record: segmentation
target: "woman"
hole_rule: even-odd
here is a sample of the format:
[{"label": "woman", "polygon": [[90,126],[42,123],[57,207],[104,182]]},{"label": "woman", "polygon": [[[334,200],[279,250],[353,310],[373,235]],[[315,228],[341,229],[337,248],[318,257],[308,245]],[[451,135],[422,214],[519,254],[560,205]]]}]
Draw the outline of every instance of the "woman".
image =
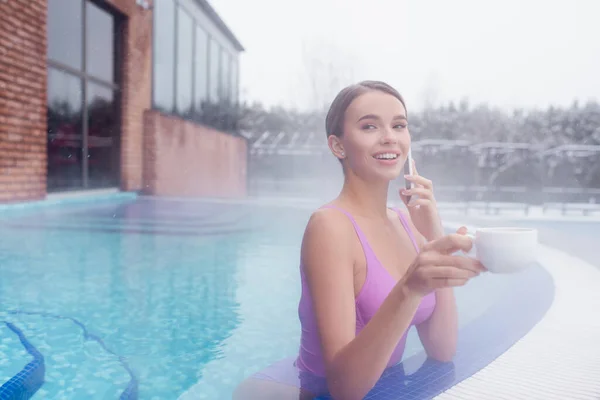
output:
[{"label": "woman", "polygon": [[409,213],[387,209],[389,182],[400,177],[411,144],[405,102],[397,91],[383,82],[366,81],[344,88],[333,101],[326,119],[326,129],[329,149],[341,162],[345,178],[342,190],[335,200],[313,213],[306,227],[301,252],[302,294],[299,309],[302,330],[300,352],[296,360],[285,360],[243,382],[238,388],[234,397],[239,399],[266,398],[309,399],[329,391],[333,398],[347,400],[362,399],[380,378],[385,369],[401,361],[408,330],[414,324],[428,356],[441,361],[450,361],[455,353],[457,338],[457,314],[453,287],[463,285],[484,270],[481,264],[470,258],[451,255],[458,250],[469,251],[472,245],[464,227],[453,235],[444,235],[430,181],[416,173],[405,178],[414,183],[414,188],[400,193]]}]

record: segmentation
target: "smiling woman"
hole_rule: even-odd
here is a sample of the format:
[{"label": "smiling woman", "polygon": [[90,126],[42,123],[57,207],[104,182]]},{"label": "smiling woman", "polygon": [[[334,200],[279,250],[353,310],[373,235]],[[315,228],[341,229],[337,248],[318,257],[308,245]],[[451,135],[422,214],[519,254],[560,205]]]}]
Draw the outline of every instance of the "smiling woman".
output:
[{"label": "smiling woman", "polygon": [[302,285],[299,312],[302,333],[299,354],[294,360],[283,360],[241,383],[235,392],[234,399],[308,399],[328,394],[337,399],[362,399],[375,385],[384,373],[402,360],[409,328],[415,325],[427,356],[442,361],[451,361],[456,350],[457,336],[457,313],[453,287],[463,285],[484,270],[476,260],[451,255],[458,250],[469,250],[472,244],[463,227],[455,234],[445,235],[437,211],[432,182],[416,174],[408,178],[416,187],[401,193],[403,200],[418,194],[418,199],[407,204],[408,212],[387,207],[389,183],[400,176],[411,145],[405,101],[397,91],[383,82],[367,81],[343,89],[334,100],[326,118],[327,139],[330,150],[341,162],[344,172],[344,185],[338,197],[313,213],[305,229],[301,250],[300,273]]}]

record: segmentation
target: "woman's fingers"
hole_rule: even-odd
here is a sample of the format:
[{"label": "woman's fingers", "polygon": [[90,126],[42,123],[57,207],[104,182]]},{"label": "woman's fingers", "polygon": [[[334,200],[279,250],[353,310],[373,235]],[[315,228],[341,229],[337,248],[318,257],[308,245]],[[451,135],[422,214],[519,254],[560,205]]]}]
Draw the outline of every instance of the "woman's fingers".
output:
[{"label": "woman's fingers", "polygon": [[430,190],[426,188],[420,187],[415,187],[411,189],[403,189],[401,193],[402,194],[406,196],[411,196],[418,195],[420,198],[431,199],[433,198],[433,192]]},{"label": "woman's fingers", "polygon": [[416,170],[414,175],[405,175],[405,179],[423,187],[423,188],[427,189],[431,191],[433,187],[433,185],[432,181],[421,176],[416,174]]},{"label": "woman's fingers", "polygon": [[486,271],[483,265],[477,260],[473,258],[455,255],[439,254],[429,252],[419,254],[419,264],[425,267],[431,267],[438,268],[451,267],[465,270],[469,270],[478,273]]},{"label": "woman's fingers", "polygon": [[428,271],[424,271],[430,279],[469,279],[473,278],[479,275],[480,273],[479,271],[475,271],[471,269],[465,269],[456,267],[448,266],[442,266],[440,267],[435,267]]},{"label": "woman's fingers", "polygon": [[440,265],[449,265],[445,262],[449,262],[451,266],[458,268],[470,270],[479,273],[486,271],[485,267],[477,260],[473,258],[469,257],[461,256],[441,255]]},{"label": "woman's fingers", "polygon": [[458,287],[463,286],[470,280],[466,279],[459,279],[447,278],[445,279],[438,279],[434,281],[434,288],[439,289],[450,287]]},{"label": "woman's fingers", "polygon": [[413,200],[407,203],[407,207],[412,208],[423,206],[424,207],[428,206],[432,204],[432,201],[428,199],[415,199],[417,200]]},{"label": "woman's fingers", "polygon": [[455,252],[459,250],[466,252],[470,251],[472,247],[472,241],[470,237],[460,234],[457,233],[453,234],[447,235],[441,238],[428,243],[423,247],[423,251],[431,251],[438,252],[444,254],[450,254]]}]

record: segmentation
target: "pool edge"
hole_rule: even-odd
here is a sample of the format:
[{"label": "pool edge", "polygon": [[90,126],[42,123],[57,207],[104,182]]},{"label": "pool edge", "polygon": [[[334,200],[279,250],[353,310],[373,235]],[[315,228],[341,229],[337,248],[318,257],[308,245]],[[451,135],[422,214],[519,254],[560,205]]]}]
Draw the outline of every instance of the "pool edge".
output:
[{"label": "pool edge", "polygon": [[16,211],[33,211],[50,207],[77,204],[91,204],[115,201],[121,201],[134,200],[140,196],[137,192],[129,191],[121,191],[117,192],[84,192],[79,194],[59,195],[48,196],[46,199],[40,200],[11,203],[0,203],[0,213]]},{"label": "pool edge", "polygon": [[[589,320],[590,312],[596,312],[600,307],[600,297],[592,295],[600,283],[600,271],[594,266],[564,251],[540,243],[539,263],[553,279],[555,287],[554,297],[552,303],[541,319],[522,337],[499,356],[484,367],[467,378],[453,385],[435,397],[436,400],[467,399],[477,399],[492,395],[499,398],[558,399],[571,398],[575,392],[579,399],[600,399],[600,382],[597,378],[598,369],[581,370],[581,365],[594,365],[600,354],[600,350],[590,346],[594,337],[600,336],[600,325]],[[455,229],[463,225],[472,230],[477,228],[473,225],[458,224],[453,221],[444,224],[446,228]]]}]

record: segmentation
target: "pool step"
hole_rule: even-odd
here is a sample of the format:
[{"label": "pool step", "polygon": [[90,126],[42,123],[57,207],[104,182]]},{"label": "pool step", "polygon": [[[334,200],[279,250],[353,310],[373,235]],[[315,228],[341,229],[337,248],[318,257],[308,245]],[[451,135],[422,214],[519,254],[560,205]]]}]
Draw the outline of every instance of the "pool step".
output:
[{"label": "pool step", "polygon": [[19,351],[15,351],[15,346],[10,344],[11,340],[4,338],[2,342],[7,344],[3,351],[11,354],[0,354],[3,356],[0,360],[6,360],[5,366],[7,366],[5,371],[10,375],[2,378],[0,389],[0,400],[29,400],[38,390],[44,382],[45,372],[45,365],[43,356],[29,341],[20,329],[12,323],[2,320],[1,325],[9,330],[17,339],[21,348],[28,354],[29,361],[24,363],[19,368],[17,365],[22,355]]},{"label": "pool step", "polygon": [[27,352],[20,342],[18,336],[2,321],[5,319],[0,316],[0,386],[5,384],[9,379],[18,374],[27,363],[31,360],[31,356]]}]

